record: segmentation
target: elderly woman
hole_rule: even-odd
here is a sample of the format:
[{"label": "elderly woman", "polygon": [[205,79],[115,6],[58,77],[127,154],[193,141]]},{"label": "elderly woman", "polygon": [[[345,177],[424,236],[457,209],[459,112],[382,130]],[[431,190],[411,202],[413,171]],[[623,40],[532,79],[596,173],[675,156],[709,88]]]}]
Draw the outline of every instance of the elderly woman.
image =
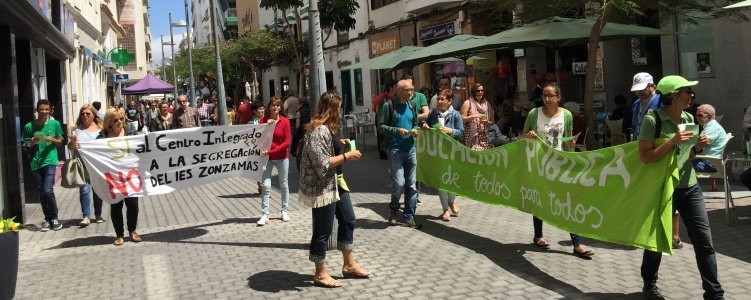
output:
[{"label": "elderly woman", "polygon": [[337,248],[342,251],[344,261],[342,271],[343,277],[367,278],[371,275],[367,270],[363,269],[356,263],[353,253],[353,234],[355,226],[355,216],[350,197],[348,188],[344,182],[341,167],[345,162],[360,159],[361,153],[357,150],[346,151],[341,149],[349,141],[337,139],[336,134],[339,128],[340,119],[341,97],[332,91],[322,94],[314,116],[310,123],[306,128],[301,158],[300,190],[297,198],[304,205],[312,208],[313,232],[310,244],[309,259],[315,263],[314,285],[323,287],[332,288],[341,287],[341,283],[330,276],[325,263],[327,243],[332,231],[334,216],[339,221]]},{"label": "elderly woman", "polygon": [[488,127],[494,123],[493,117],[494,115],[492,106],[485,98],[485,87],[481,84],[476,84],[472,89],[472,95],[469,100],[464,102],[461,109],[461,114],[465,129],[464,136],[464,144],[468,147],[474,150],[482,150],[489,149],[490,145],[488,137]]},{"label": "elderly woman", "polygon": [[269,103],[269,111],[268,115],[261,118],[260,124],[269,123],[274,124],[275,128],[273,134],[271,149],[262,150],[262,155],[268,155],[269,159],[262,175],[263,182],[262,201],[262,208],[263,214],[257,223],[260,227],[264,225],[269,221],[269,206],[271,185],[272,169],[275,165],[278,172],[282,203],[281,208],[281,215],[282,221],[287,222],[291,220],[288,214],[288,208],[289,188],[288,181],[289,159],[289,149],[291,142],[291,136],[290,121],[280,114],[282,107],[282,101],[277,97],[272,97]]},{"label": "elderly woman", "polygon": [[[572,136],[572,113],[565,109],[558,106],[561,98],[561,91],[558,85],[554,83],[548,83],[543,86],[542,93],[543,107],[536,108],[530,111],[524,125],[523,136],[533,139],[540,135],[545,143],[558,150],[563,150],[564,144],[569,149],[573,149],[574,145],[573,139],[564,142],[564,139]],[[534,235],[533,242],[537,247],[544,249],[549,249],[549,244],[544,240],[542,227],[543,223],[541,219],[533,216]],[[591,257],[594,253],[581,244],[579,235],[570,234],[573,247],[573,254],[581,258],[587,259]]]},{"label": "elderly woman", "polygon": [[[70,150],[77,151],[80,147],[79,142],[87,142],[95,140],[102,130],[102,121],[99,117],[97,110],[91,105],[86,104],[80,108],[75,127],[71,129],[68,146]],[[79,198],[81,205],[82,213],[83,217],[79,224],[80,227],[87,227],[90,223],[90,211],[91,183],[89,178],[86,178],[86,185],[79,188]],[[104,221],[101,216],[102,210],[102,199],[94,193],[93,196],[95,219],[95,223],[103,223]]]},{"label": "elderly woman", "polygon": [[[433,127],[450,136],[457,140],[462,140],[464,129],[461,116],[452,106],[453,95],[452,91],[448,89],[443,89],[437,95],[437,107],[429,113],[427,120],[422,123],[422,128],[427,129]],[[442,205],[443,211],[441,218],[444,221],[450,221],[449,207],[455,217],[460,212],[455,202],[456,195],[439,189],[438,194]]]},{"label": "elderly woman", "polygon": [[[139,211],[138,202],[138,198],[134,197],[127,197],[117,203],[111,205],[110,215],[116,234],[115,246],[119,246],[124,243],[123,214],[122,215],[123,203],[127,208],[127,225],[131,241],[137,243],[143,240],[136,232]],[[127,120],[125,112],[120,108],[109,108],[106,113],[103,124],[103,129],[97,138],[105,138],[122,137],[126,135],[123,123]]]}]

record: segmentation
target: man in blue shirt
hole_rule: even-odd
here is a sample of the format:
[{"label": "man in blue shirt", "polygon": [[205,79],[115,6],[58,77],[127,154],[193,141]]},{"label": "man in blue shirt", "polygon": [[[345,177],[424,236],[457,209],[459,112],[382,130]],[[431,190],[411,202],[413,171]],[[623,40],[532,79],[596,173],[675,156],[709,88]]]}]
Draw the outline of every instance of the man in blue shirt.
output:
[{"label": "man in blue shirt", "polygon": [[650,111],[655,111],[659,108],[661,95],[657,93],[653,78],[649,73],[642,72],[636,74],[633,78],[631,91],[633,91],[638,98],[632,105],[632,114],[631,129],[632,141],[637,141],[640,130],[640,126],[645,115]]},{"label": "man in blue shirt", "polygon": [[397,86],[396,99],[389,101],[383,101],[378,111],[377,119],[378,131],[388,138],[380,145],[387,153],[392,186],[389,221],[392,226],[397,224],[396,217],[399,207],[399,200],[403,190],[405,195],[405,203],[403,213],[405,227],[420,228],[415,223],[414,219],[417,198],[416,175],[416,152],[413,137],[416,133],[416,129],[419,125],[416,104],[410,100],[414,93],[414,87],[411,80],[406,79],[398,82]]}]

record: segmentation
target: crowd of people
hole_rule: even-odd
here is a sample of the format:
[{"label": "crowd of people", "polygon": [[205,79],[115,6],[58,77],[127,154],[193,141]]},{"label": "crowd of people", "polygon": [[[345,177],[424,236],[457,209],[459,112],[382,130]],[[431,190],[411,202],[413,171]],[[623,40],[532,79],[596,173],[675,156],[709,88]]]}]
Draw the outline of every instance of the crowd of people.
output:
[{"label": "crowd of people", "polygon": [[[269,159],[259,183],[259,193],[262,198],[262,214],[256,225],[262,226],[268,223],[272,166],[278,170],[281,194],[281,221],[290,221],[288,208],[289,190],[288,178],[290,154],[296,155],[300,173],[299,202],[311,208],[313,228],[308,257],[315,265],[314,285],[331,288],[340,287],[341,283],[329,274],[325,263],[327,242],[332,232],[334,218],[339,221],[337,247],[343,254],[342,276],[367,279],[371,274],[356,263],[353,252],[355,217],[350,195],[342,170],[346,162],[360,159],[363,153],[349,147],[349,141],[338,136],[341,117],[342,98],[334,92],[324,93],[313,110],[305,98],[297,98],[290,91],[284,99],[272,97],[266,107],[245,97],[236,109],[229,102],[227,112],[228,124],[275,124],[271,147],[262,151]],[[490,150],[489,128],[497,125],[492,103],[485,96],[485,86],[479,83],[471,87],[470,98],[462,102],[449,87],[449,81],[442,78],[439,82],[441,88],[429,103],[426,95],[415,91],[412,76],[405,76],[400,81],[390,80],[375,100],[379,149],[388,162],[391,185],[388,224],[420,228],[415,219],[419,193],[415,173],[417,167],[415,141],[421,130],[435,128],[477,151]],[[628,126],[632,141],[638,141],[640,159],[647,164],[661,159],[691,139],[694,133],[682,129],[682,124],[699,124],[703,129],[691,151],[712,156],[721,155],[726,142],[724,130],[715,119],[716,111],[710,104],[698,105],[691,87],[698,83],[679,76],[666,76],[657,85],[648,73],[634,75],[632,87],[636,97],[630,109],[620,96],[611,118],[619,116]],[[213,100],[190,107],[185,94],[177,98],[177,108],[166,101],[155,101],[139,105],[138,101],[130,101],[127,108],[111,107],[102,115],[96,104],[81,107],[74,127],[69,130],[69,150],[76,152],[81,142],[135,134],[145,131],[159,131],[212,125],[218,122],[216,104]],[[712,165],[699,159],[679,162],[679,182],[673,194],[674,223],[682,217],[693,244],[706,298],[721,299],[724,292],[717,278],[717,269],[711,234],[701,188],[697,183],[695,172],[711,172]],[[535,108],[523,106],[523,113],[508,99],[502,99],[502,116],[511,132],[520,127],[520,137],[541,140],[560,151],[574,151],[577,106],[561,104],[562,91],[555,82],[541,85],[542,105]],[[40,200],[45,218],[41,231],[61,229],[53,187],[58,148],[63,142],[63,130],[60,123],[50,118],[50,103],[41,99],[37,104],[37,119],[24,126],[23,137],[33,144],[31,166],[40,191]],[[138,198],[130,197],[111,205],[110,216],[116,235],[115,246],[125,243],[123,206],[127,207],[126,218],[130,242],[143,241],[136,231],[138,219]],[[91,223],[102,223],[102,200],[92,189],[89,180],[79,189],[82,218],[79,225],[83,228]],[[661,253],[645,250],[641,270],[645,295],[651,299],[664,299],[656,285]],[[455,195],[442,190],[438,194],[442,207],[441,220],[448,221],[460,214]],[[533,244],[543,249],[550,248],[542,232],[542,220],[533,216]],[[570,233],[574,255],[590,260],[595,253],[582,244],[578,235]],[[746,171],[741,178],[751,190],[751,171]],[[681,245],[678,231],[673,232],[673,243],[676,248]],[[404,205],[400,215],[400,200],[403,193]],[[94,204],[94,218],[90,209],[91,197]],[[686,110],[696,107],[694,115]]]}]

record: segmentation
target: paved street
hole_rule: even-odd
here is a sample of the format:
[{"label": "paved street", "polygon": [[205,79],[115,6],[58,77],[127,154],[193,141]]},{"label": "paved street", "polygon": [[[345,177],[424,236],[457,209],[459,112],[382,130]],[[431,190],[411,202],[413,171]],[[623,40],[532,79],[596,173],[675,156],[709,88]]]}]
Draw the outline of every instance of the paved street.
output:
[{"label": "paved street", "polygon": [[[639,270],[642,250],[584,239],[585,243],[596,253],[593,260],[582,260],[572,255],[568,234],[550,226],[545,226],[545,235],[552,248],[543,252],[531,244],[533,234],[531,216],[508,208],[483,204],[460,198],[461,215],[447,223],[439,220],[440,204],[434,192],[426,188],[421,196],[423,205],[418,207],[417,221],[425,226],[420,230],[388,226],[386,220],[389,187],[385,163],[377,159],[373,137],[368,135],[369,143],[363,160],[347,164],[345,170],[358,219],[355,240],[356,255],[360,263],[374,273],[373,278],[363,280],[345,279],[343,288],[329,290],[312,286],[313,264],[308,261],[307,248],[311,232],[311,213],[296,201],[297,173],[292,163],[291,176],[290,223],[281,222],[277,187],[272,194],[272,221],[264,227],[255,226],[260,214],[260,200],[255,183],[243,178],[229,179],[212,184],[141,200],[138,230],[145,242],[137,244],[128,241],[121,247],[113,247],[114,233],[109,218],[109,206],[105,205],[106,222],[79,229],[80,209],[77,190],[56,187],[64,230],[39,233],[37,224],[22,231],[17,299],[77,299],[93,297],[111,299],[253,299],[270,298],[293,299],[400,298],[425,299],[641,299],[641,281]],[[729,299],[751,299],[751,220],[742,216],[751,216],[751,199],[749,192],[737,193],[747,198],[736,199],[735,226],[726,226],[723,199],[708,199],[707,203],[717,252],[720,278]],[[660,286],[670,299],[700,299],[702,292],[692,247],[683,231],[683,238],[687,246],[662,261]],[[337,277],[341,277],[341,254],[333,250],[329,255],[329,270]],[[32,221],[37,223],[43,218],[38,205],[28,205]]]}]

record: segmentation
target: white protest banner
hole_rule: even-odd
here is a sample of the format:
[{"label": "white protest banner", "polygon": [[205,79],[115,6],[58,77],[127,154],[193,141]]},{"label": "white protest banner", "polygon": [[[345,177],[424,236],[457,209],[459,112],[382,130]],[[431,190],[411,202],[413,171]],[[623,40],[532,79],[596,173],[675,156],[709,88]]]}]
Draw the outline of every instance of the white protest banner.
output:
[{"label": "white protest banner", "polygon": [[267,155],[261,156],[261,151],[271,147],[274,124],[261,125],[244,125],[201,127],[154,132],[148,134],[95,140],[90,142],[81,142],[80,155],[86,166],[94,191],[106,202],[115,203],[126,197],[138,197],[169,193],[178,190],[196,186],[230,177],[245,177],[259,182],[268,159]]}]

